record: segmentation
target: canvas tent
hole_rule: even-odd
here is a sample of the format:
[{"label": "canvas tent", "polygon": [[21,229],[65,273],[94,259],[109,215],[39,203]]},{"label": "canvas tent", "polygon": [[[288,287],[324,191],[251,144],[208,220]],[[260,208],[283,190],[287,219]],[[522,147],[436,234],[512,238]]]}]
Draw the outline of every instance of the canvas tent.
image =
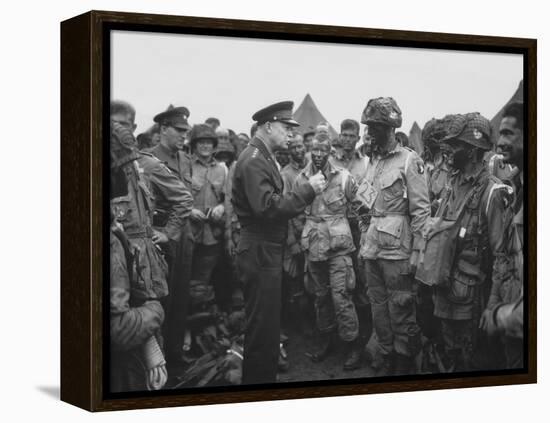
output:
[{"label": "canvas tent", "polygon": [[421,156],[424,150],[424,147],[422,139],[422,131],[417,122],[415,121],[413,124],[409,133],[409,147],[414,149]]},{"label": "canvas tent", "polygon": [[[321,113],[315,104],[309,92],[304,98],[302,102],[295,112],[293,116],[296,121],[301,124],[298,130],[301,134],[315,130],[315,128],[320,122],[329,122]],[[329,131],[331,139],[338,137],[338,132],[329,124]]]},{"label": "canvas tent", "polygon": [[493,141],[495,144],[498,138],[499,128],[500,123],[504,109],[510,102],[517,101],[523,101],[523,80],[521,80],[518,87],[513,95],[505,104],[499,111],[491,120],[491,125]]}]

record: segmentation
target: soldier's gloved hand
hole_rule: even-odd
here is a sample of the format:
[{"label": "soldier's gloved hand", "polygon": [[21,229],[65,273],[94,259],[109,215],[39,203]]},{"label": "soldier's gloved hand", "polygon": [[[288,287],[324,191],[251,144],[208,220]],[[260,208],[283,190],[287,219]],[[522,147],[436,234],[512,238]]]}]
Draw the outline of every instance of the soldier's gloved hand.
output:
[{"label": "soldier's gloved hand", "polygon": [[224,214],[224,206],[223,204],[219,204],[213,208],[211,212],[211,216],[214,221],[220,221],[222,218]]},{"label": "soldier's gloved hand", "polygon": [[189,216],[191,220],[198,221],[202,221],[206,220],[206,215],[201,211],[197,209],[192,209]]},{"label": "soldier's gloved hand", "polygon": [[320,170],[318,173],[310,177],[308,181],[317,195],[318,194],[320,193],[325,189],[326,185],[326,180],[324,176]]},{"label": "soldier's gloved hand", "polygon": [[163,234],[165,233],[153,229],[153,233],[152,240],[154,244],[163,244],[168,242],[169,240],[166,234]]},{"label": "soldier's gloved hand", "polygon": [[143,346],[143,354],[146,370],[146,384],[148,390],[157,390],[162,389],[166,383],[167,379],[166,362],[161,349],[155,336],[151,336],[145,343]]}]

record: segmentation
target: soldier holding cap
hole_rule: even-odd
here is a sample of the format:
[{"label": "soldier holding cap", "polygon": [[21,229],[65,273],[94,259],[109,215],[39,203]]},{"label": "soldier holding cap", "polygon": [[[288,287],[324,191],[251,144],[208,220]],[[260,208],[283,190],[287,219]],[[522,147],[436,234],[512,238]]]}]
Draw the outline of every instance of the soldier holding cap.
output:
[{"label": "soldier holding cap", "polygon": [[378,375],[412,372],[413,359],[420,350],[420,330],[416,321],[415,289],[409,260],[421,237],[421,231],[430,213],[427,184],[422,160],[414,151],[400,145],[396,140],[395,131],[402,123],[401,111],[394,99],[390,97],[369,100],[360,120],[368,126],[368,134],[372,139],[372,155],[364,181],[365,196],[369,199],[371,220],[367,230],[362,235],[360,257],[365,260],[364,264],[367,292],[371,305],[374,332],[369,341],[366,350]]},{"label": "soldier holding cap", "polygon": [[301,213],[314,199],[317,192],[321,192],[327,182],[320,172],[312,177],[296,191],[283,194],[283,183],[274,156],[274,152],[286,146],[291,134],[291,128],[299,125],[292,117],[293,102],[287,101],[271,105],[255,113],[252,118],[259,125],[256,134],[239,158],[236,165],[232,189],[234,210],[241,225],[241,236],[236,250],[237,266],[244,288],[246,322],[244,346],[243,377],[242,384],[271,383],[276,382],[276,377],[280,337],[280,313],[283,246],[286,238],[288,219]]},{"label": "soldier holding cap", "polygon": [[218,143],[218,138],[212,128],[206,124],[196,124],[190,133],[191,159],[191,166],[190,170],[192,183],[192,191],[194,199],[194,208],[190,214],[195,242],[195,248],[193,260],[192,279],[210,285],[213,271],[223,250],[224,216],[224,187],[228,171],[225,164],[217,162],[213,155]]}]

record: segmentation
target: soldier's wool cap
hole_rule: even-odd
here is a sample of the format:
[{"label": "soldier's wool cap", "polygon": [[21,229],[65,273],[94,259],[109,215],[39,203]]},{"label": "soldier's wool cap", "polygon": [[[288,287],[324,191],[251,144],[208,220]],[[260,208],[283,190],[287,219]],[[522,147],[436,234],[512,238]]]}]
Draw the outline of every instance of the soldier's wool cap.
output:
[{"label": "soldier's wool cap", "polygon": [[300,124],[293,119],[293,107],[294,103],[291,101],[282,101],[284,102],[279,102],[266,107],[256,112],[251,118],[260,125],[268,122],[272,122],[279,121],[292,126],[299,126]]},{"label": "soldier's wool cap", "polygon": [[158,123],[163,125],[167,125],[179,128],[189,128],[190,126],[187,120],[190,114],[189,110],[185,107],[175,107],[171,106],[167,110],[156,115],[153,120]]},{"label": "soldier's wool cap", "polygon": [[492,150],[491,137],[491,128],[490,121],[481,115],[480,113],[475,112],[462,115],[455,115],[449,125],[447,136],[441,142],[448,143],[458,140],[465,142],[485,150]]},{"label": "soldier's wool cap", "polygon": [[215,149],[218,144],[218,139],[212,127],[206,124],[195,124],[191,130],[189,135],[190,143],[192,149],[195,143],[199,140],[212,140]]},{"label": "soldier's wool cap", "polygon": [[402,121],[402,113],[395,100],[391,97],[381,97],[369,100],[362,114],[361,123],[365,124],[374,123],[380,123],[395,128],[401,127]]}]

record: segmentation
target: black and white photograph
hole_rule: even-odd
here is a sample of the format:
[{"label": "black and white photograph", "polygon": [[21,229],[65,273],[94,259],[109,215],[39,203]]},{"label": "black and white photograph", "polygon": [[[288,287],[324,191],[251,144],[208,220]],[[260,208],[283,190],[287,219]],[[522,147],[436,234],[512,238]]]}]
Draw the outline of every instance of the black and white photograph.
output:
[{"label": "black and white photograph", "polygon": [[295,382],[471,374],[525,370],[524,295],[524,56],[516,53],[319,42],[115,30],[110,33],[110,236],[108,293],[109,391],[115,393],[176,390],[228,386],[279,386]]}]

